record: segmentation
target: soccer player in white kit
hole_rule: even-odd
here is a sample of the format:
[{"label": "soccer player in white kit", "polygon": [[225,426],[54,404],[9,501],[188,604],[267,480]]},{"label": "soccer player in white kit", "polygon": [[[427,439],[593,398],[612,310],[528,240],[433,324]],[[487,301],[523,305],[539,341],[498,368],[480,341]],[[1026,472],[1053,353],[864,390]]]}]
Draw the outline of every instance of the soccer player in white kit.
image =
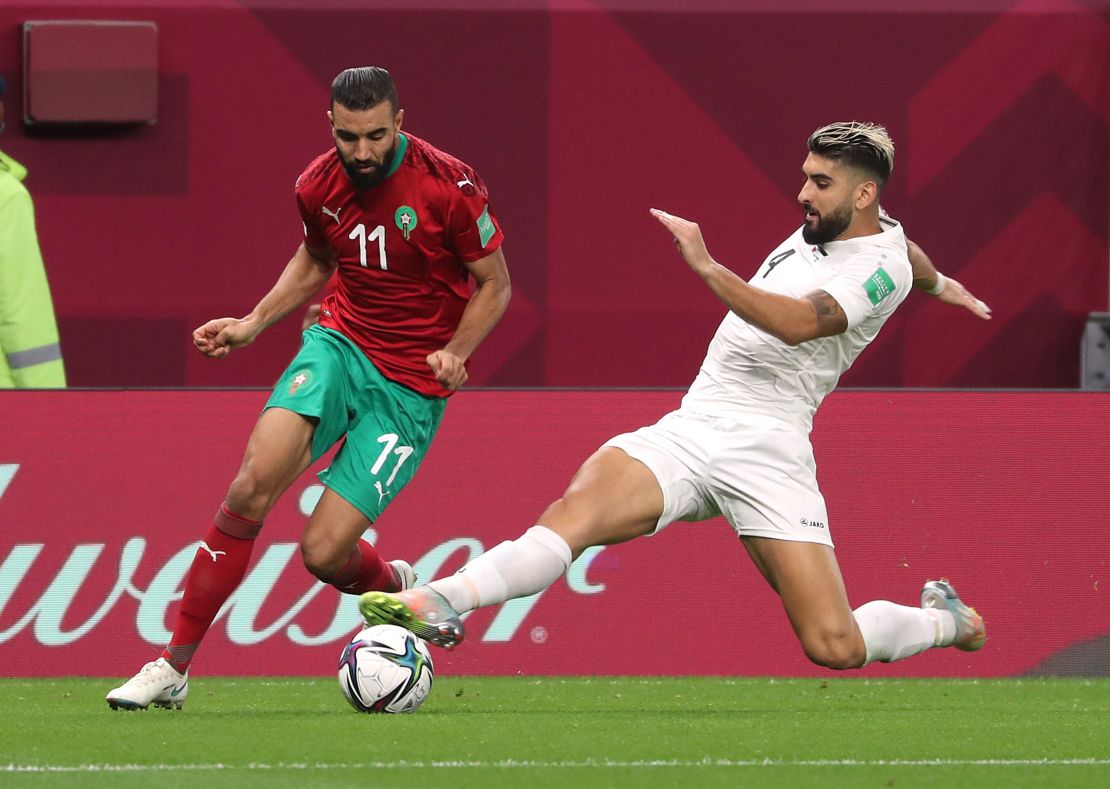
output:
[{"label": "soccer player in white kit", "polygon": [[696,224],[653,208],[651,213],[671,234],[684,261],[730,309],[717,331],[700,370],[679,408],[653,425],[611,439],[582,465],[566,490],[518,540],[504,542],[468,563],[457,574],[399,593],[366,592],[359,606],[370,624],[397,624],[440,646],[453,647],[465,636],[460,613],[539,592],[559,578],[586,548],[650,534],[674,521],[700,521],[722,514],[738,534],[755,564],[778,594],[807,657],[818,665],[841,670],[897,660],[934,647],[981,648],[987,636],[981,615],[962,602],[946,579],[925,582],[919,607],[874,600],[851,610],[832,545],[825,504],[817,483],[809,432],[818,405],[907,295],[915,282],[935,294],[950,288],[945,300],[988,318],[987,308],[955,281],[942,278],[917,248],[912,266],[902,226],[882,213],[878,198],[892,170],[894,148],[885,128],[851,121],[822,127],[810,135],[799,202],[805,211],[804,224],[771,253],[748,282],[711,258]]}]

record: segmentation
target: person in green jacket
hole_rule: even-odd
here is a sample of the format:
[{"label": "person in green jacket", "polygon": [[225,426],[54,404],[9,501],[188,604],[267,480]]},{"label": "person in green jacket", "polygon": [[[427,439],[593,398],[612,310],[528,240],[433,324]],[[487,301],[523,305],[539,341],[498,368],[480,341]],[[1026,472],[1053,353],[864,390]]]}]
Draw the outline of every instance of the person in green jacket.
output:
[{"label": "person in green jacket", "polygon": [[[22,182],[27,174],[26,168],[0,150],[0,388],[63,388],[66,382],[52,300],[37,238],[32,200]],[[0,77],[0,132],[3,128],[6,84]]]}]

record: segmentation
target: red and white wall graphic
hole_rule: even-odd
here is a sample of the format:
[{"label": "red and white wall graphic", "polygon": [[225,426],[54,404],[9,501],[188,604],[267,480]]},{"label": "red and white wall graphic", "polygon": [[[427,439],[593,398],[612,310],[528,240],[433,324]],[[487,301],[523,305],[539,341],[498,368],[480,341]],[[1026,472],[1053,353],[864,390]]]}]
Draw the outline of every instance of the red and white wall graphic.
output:
[{"label": "red and white wall graphic", "polygon": [[[1040,672],[1110,674],[1110,563],[1105,545],[1110,522],[1110,397],[1080,393],[962,393],[857,391],[834,393],[818,415],[814,438],[832,529],[853,606],[878,597],[913,604],[923,580],[947,574],[987,618],[991,640],[980,654],[938,650],[895,665],[868,667],[871,676],[998,676]],[[184,572],[232,476],[265,393],[260,391],[0,392],[5,424],[0,449],[0,676],[127,674],[157,653],[172,626]],[[826,675],[804,659],[773,593],[766,587],[726,523],[675,524],[655,537],[591,552],[540,596],[471,614],[468,641],[454,653],[436,652],[440,672],[459,674],[605,674]],[[440,434],[419,474],[375,526],[375,541],[386,556],[411,559],[423,577],[454,571],[465,559],[524,530],[565,485],[580,461],[609,436],[654,420],[679,402],[676,391],[471,391],[452,399]],[[319,488],[308,474],[289,491],[265,524],[247,578],[197,654],[197,674],[327,675],[359,621],[353,600],[315,581],[300,564],[297,539]]]}]

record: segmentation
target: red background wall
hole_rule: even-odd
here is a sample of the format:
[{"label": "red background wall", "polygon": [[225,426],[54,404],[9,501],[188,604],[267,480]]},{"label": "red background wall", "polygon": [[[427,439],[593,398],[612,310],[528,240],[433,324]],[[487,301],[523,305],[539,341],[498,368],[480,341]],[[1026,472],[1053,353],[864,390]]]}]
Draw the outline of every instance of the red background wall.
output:
[{"label": "red background wall", "polygon": [[[331,144],[324,114],[329,81],[341,68],[369,62],[388,66],[398,82],[408,128],[474,164],[487,180],[505,229],[516,295],[508,315],[474,362],[473,383],[506,386],[686,386],[723,310],[681,263],[646,208],[659,206],[700,221],[715,255],[744,276],[800,221],[795,199],[807,133],[832,119],[861,118],[886,123],[898,144],[897,171],[883,202],[945,270],[995,307],[989,325],[914,295],[843,383],[856,386],[1073,387],[1079,380],[1079,340],[1086,313],[1107,310],[1110,155],[1110,11],[1105,3],[1082,0],[854,0],[847,2],[736,0],[493,3],[485,0],[421,0],[384,7],[350,0],[128,0],[77,2],[7,0],[0,9],[0,69],[11,82],[3,149],[28,165],[71,384],[111,386],[270,385],[298,342],[292,320],[223,364],[190,353],[188,331],[211,316],[245,314],[275,279],[301,237],[291,187],[304,164]],[[160,28],[160,117],[154,127],[102,133],[29,132],[20,123],[21,22],[55,18],[152,19]]]},{"label": "red background wall", "polygon": [[[965,393],[834,392],[816,418],[814,443],[833,536],[853,606],[877,598],[915,605],[922,581],[946,574],[987,619],[990,639],[979,654],[938,649],[898,664],[867,667],[867,676],[999,676],[1038,673],[1110,674],[1110,560],[1107,553],[1110,398],[1094,393]],[[174,618],[181,579],[237,465],[265,392],[188,392],[0,392],[5,424],[20,425],[0,442],[0,675],[126,675],[156,654]],[[830,675],[805,661],[778,603],[723,520],[673,525],[654,537],[605,549],[533,601],[477,612],[468,619],[469,640],[452,654],[436,650],[437,668],[443,674],[617,674]],[[580,461],[608,437],[654,420],[677,404],[680,393],[611,391],[509,392],[467,392],[452,401],[440,435],[415,479],[376,524],[376,542],[385,555],[410,559],[424,578],[453,571],[473,553],[520,534],[563,488]],[[296,549],[315,479],[305,475],[270,515],[252,557],[253,566],[227,617],[216,624],[197,656],[196,671],[205,674],[329,674],[359,620],[354,600],[318,583],[303,569]]]}]

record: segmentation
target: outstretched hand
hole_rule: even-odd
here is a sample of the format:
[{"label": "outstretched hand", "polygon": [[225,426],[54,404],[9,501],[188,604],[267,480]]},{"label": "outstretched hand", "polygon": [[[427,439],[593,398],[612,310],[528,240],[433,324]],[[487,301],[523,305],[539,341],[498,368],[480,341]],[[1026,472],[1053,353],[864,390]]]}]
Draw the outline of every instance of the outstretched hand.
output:
[{"label": "outstretched hand", "polygon": [[991,320],[991,308],[968,291],[966,287],[956,280],[946,276],[944,289],[935,297],[939,300],[951,305],[964,307],[975,315],[985,320]]},{"label": "outstretched hand", "polygon": [[469,378],[463,359],[446,350],[440,350],[428,355],[426,360],[438,383],[444,388],[450,390],[460,390]]},{"label": "outstretched hand", "polygon": [[194,330],[193,342],[198,351],[211,358],[223,358],[233,349],[249,345],[257,335],[257,330],[242,319],[227,317],[211,320]]},{"label": "outstretched hand", "polygon": [[652,208],[649,212],[674,236],[674,242],[679,252],[687,264],[693,269],[699,273],[712,266],[714,261],[709,254],[698,224],[670,214],[661,210]]}]

